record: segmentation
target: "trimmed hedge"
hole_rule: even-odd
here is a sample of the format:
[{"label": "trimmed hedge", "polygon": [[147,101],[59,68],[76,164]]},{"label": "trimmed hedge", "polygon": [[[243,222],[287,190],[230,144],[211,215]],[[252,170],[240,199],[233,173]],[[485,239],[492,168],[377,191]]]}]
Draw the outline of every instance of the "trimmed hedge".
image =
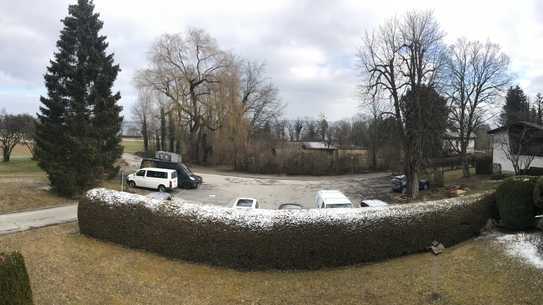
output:
[{"label": "trimmed hedge", "polygon": [[12,253],[0,253],[0,305],[29,305],[33,304],[32,295],[29,279],[25,265],[23,256],[17,252]]},{"label": "trimmed hedge", "polygon": [[523,230],[534,226],[536,213],[533,197],[534,188],[536,183],[536,177],[524,176],[517,176],[506,179],[497,189],[496,193],[498,209],[502,224],[509,229],[518,230]]},{"label": "trimmed hedge", "polygon": [[384,209],[366,208],[361,209],[255,210],[242,210],[186,203],[178,201],[162,202],[135,195],[102,189],[90,190],[79,203],[78,210],[79,225],[81,233],[100,239],[115,242],[129,247],[148,250],[168,257],[244,269],[312,269],[328,266],[339,266],[385,259],[426,250],[433,240],[438,240],[447,247],[475,236],[495,212],[495,196],[490,193],[423,203],[393,206]]}]

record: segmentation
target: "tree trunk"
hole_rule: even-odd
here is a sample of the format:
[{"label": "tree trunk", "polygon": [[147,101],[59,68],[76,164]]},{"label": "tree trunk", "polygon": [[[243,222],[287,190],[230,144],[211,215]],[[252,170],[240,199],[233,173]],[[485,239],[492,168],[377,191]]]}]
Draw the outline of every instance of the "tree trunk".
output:
[{"label": "tree trunk", "polygon": [[463,175],[464,177],[468,177],[470,176],[469,167],[469,162],[466,154],[464,153],[461,157],[462,163]]},{"label": "tree trunk", "polygon": [[11,151],[9,149],[5,148],[3,150],[3,162],[8,162],[10,161],[10,157]]},{"label": "tree trunk", "polygon": [[419,183],[417,167],[415,163],[416,162],[410,161],[410,165],[409,163],[407,167],[408,168],[408,172],[406,173],[407,177],[407,194],[409,194],[409,198],[412,199],[416,199],[418,195],[419,191]]},{"label": "tree trunk", "polygon": [[165,151],[167,150],[166,143],[166,136],[167,132],[166,127],[166,119],[165,112],[163,107],[161,107],[160,112],[160,135],[161,141],[160,150]]},{"label": "tree trunk", "polygon": [[161,150],[161,141],[159,131],[157,130],[155,134],[156,142],[155,140],[156,144],[155,142],[156,146],[156,150],[158,151]]},{"label": "tree trunk", "polygon": [[149,149],[149,134],[148,134],[146,118],[144,118],[142,126],[142,131],[144,146],[144,152],[147,152]]}]

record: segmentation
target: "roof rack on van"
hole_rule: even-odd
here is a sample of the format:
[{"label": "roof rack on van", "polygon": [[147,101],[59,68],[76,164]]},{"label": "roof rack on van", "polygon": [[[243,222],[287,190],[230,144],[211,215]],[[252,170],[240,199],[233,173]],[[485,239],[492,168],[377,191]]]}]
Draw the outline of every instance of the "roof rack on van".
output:
[{"label": "roof rack on van", "polygon": [[180,163],[182,162],[182,158],[180,154],[172,153],[173,152],[160,151],[156,151],[155,154],[155,158],[159,160],[171,162]]}]

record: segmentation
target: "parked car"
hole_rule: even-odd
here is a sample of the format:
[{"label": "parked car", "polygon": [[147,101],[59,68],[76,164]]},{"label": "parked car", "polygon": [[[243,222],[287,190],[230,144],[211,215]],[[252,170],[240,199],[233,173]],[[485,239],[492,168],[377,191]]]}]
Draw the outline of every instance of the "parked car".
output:
[{"label": "parked car", "polygon": [[298,210],[303,209],[303,206],[299,204],[295,203],[283,203],[277,208],[280,210]]},{"label": "parked car", "polygon": [[258,203],[256,199],[250,198],[237,198],[234,202],[233,207],[232,205],[233,208],[242,209],[257,209],[258,207]]},{"label": "parked car", "polygon": [[381,200],[376,199],[373,199],[369,200],[362,200],[360,203],[360,207],[387,207],[389,204]]},{"label": "parked car", "polygon": [[[405,193],[407,190],[407,176],[405,175],[401,175],[397,176],[393,176],[391,180],[392,189],[394,192],[398,192]],[[419,190],[427,190],[430,188],[430,184],[428,180],[424,179],[420,179],[419,182]]]},{"label": "parked car", "polygon": [[315,208],[352,208],[353,206],[352,202],[347,198],[344,194],[337,190],[321,190],[317,192],[315,200]]},{"label": "parked car", "polygon": [[161,192],[164,192],[178,187],[177,171],[171,169],[155,168],[142,168],[135,173],[128,175],[127,179],[129,187],[138,187],[145,188],[156,189]]},{"label": "parked car", "polygon": [[154,158],[143,158],[139,168],[151,167],[167,169],[173,169],[177,171],[178,181],[178,188],[198,188],[199,185],[203,183],[202,177],[194,174],[185,164],[178,162],[171,162],[166,160]]}]

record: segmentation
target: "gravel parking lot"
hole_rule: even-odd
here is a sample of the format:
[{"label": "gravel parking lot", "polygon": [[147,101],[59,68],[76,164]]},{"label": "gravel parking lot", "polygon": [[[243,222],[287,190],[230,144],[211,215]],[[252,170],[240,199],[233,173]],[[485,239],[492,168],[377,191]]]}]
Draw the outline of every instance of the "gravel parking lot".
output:
[{"label": "gravel parking lot", "polygon": [[[206,168],[202,172],[195,168],[194,173],[203,177],[204,183],[197,189],[178,189],[173,192],[174,196],[187,200],[223,206],[230,206],[237,197],[248,197],[257,199],[261,208],[276,209],[281,203],[298,203],[307,208],[314,208],[314,198],[317,190],[341,190],[353,203],[357,208],[361,199],[380,199],[391,203],[390,178],[390,173],[373,173],[354,175],[309,177],[261,175],[251,175],[240,173],[225,173]],[[141,159],[131,154],[124,154],[123,159],[127,163],[122,171],[133,172],[137,170]]]},{"label": "gravel parking lot", "polygon": [[343,177],[333,177],[299,178],[266,176],[258,177],[245,177],[216,174],[201,174],[205,182],[198,189],[192,190],[178,189],[173,196],[188,200],[223,206],[230,206],[237,197],[248,197],[257,199],[261,208],[276,209],[281,203],[294,202],[302,205],[307,208],[314,208],[314,197],[318,190],[334,189],[342,191],[357,207],[361,199],[380,199],[388,201],[390,194],[389,174],[382,173],[360,175]]}]

